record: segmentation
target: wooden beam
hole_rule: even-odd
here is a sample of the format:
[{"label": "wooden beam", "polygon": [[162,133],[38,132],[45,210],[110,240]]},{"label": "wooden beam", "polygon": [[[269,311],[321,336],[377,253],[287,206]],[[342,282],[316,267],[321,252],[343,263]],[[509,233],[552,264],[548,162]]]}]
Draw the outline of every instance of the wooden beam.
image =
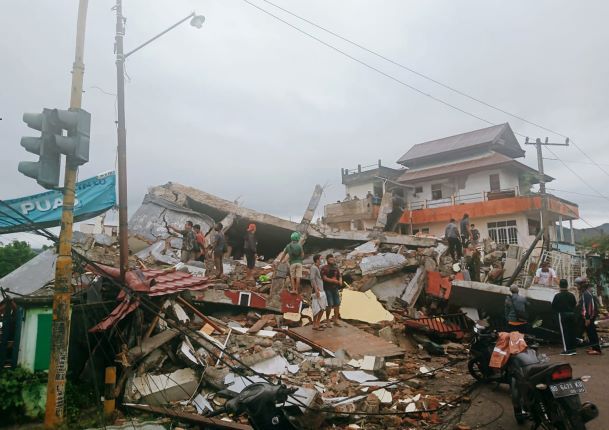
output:
[{"label": "wooden beam", "polygon": [[183,412],[179,412],[165,407],[161,407],[146,405],[126,403],[122,405],[137,410],[178,418],[181,420],[202,426],[202,428],[217,429],[242,430],[254,430],[251,426],[244,424],[226,421],[214,418],[208,418],[201,415]]}]

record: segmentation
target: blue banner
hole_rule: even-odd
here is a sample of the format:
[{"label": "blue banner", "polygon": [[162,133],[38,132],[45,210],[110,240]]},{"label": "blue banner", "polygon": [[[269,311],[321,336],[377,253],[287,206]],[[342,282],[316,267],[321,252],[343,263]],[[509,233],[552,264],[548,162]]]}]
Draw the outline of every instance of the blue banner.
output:
[{"label": "blue banner", "polygon": [[[30,231],[40,228],[60,226],[63,201],[63,191],[59,189],[17,199],[7,200],[0,204],[0,233],[8,233]],[[115,190],[116,178],[115,172],[109,172],[76,183],[76,198],[74,212],[74,221],[80,221],[92,218],[112,208],[116,203],[116,194]]]}]

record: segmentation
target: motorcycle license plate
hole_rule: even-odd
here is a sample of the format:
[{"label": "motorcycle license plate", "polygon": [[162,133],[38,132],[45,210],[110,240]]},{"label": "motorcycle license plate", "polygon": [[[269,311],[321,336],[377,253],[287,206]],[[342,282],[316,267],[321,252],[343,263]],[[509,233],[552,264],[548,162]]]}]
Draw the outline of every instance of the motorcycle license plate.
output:
[{"label": "motorcycle license plate", "polygon": [[586,392],[584,384],[581,380],[577,379],[577,380],[566,381],[554,384],[548,385],[554,398],[559,398],[582,394]]}]

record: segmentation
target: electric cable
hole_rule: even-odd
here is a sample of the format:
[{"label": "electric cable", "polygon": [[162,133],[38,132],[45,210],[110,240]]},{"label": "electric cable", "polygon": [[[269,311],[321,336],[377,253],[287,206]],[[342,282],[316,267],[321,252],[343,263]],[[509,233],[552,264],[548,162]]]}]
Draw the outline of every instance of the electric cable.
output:
[{"label": "electric cable", "polygon": [[[306,31],[273,13],[265,9],[249,0],[241,0],[245,3],[265,14],[266,14],[310,38],[357,63],[384,76],[389,79],[437,102],[490,125],[498,125],[493,122],[486,119],[474,113],[461,108],[453,104],[431,94],[417,88],[394,76],[387,73],[376,67],[371,65],[360,59]],[[583,183],[600,196],[609,201],[608,197],[599,192],[578,174],[572,170],[569,166],[552,151],[548,149],[560,162]],[[577,148],[598,167],[609,176],[609,172],[605,170],[582,150],[575,142],[571,141],[574,145]],[[522,118],[523,121],[566,138],[563,134],[555,132],[550,129]],[[528,137],[520,133],[514,133],[522,137]],[[506,111],[503,113],[513,116],[515,116]],[[482,100],[475,99],[484,104]],[[489,107],[495,107],[489,104]],[[503,111],[501,108],[496,109]]]},{"label": "electric cable", "polygon": [[[566,135],[536,122],[527,119],[522,116],[506,110],[456,88],[442,82],[401,63],[391,59],[380,53],[335,32],[295,13],[268,0],[261,0],[288,14],[352,45],[377,57],[431,82],[482,105],[504,114],[528,124],[566,139],[570,139]],[[597,162],[579,147],[574,141],[570,141],[591,163],[597,167],[609,177],[609,171],[606,170]],[[250,1],[242,0],[248,3]]]}]

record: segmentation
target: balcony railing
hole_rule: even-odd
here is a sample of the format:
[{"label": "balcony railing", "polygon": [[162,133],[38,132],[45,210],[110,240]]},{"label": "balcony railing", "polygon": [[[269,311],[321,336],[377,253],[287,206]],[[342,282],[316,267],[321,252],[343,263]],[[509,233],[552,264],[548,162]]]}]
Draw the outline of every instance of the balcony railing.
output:
[{"label": "balcony railing", "polygon": [[520,195],[519,187],[515,187],[513,188],[503,189],[496,191],[486,191],[474,193],[451,195],[450,197],[438,199],[429,199],[410,201],[407,204],[409,210],[413,210],[451,206],[468,203],[481,202],[492,200],[515,197]]}]

